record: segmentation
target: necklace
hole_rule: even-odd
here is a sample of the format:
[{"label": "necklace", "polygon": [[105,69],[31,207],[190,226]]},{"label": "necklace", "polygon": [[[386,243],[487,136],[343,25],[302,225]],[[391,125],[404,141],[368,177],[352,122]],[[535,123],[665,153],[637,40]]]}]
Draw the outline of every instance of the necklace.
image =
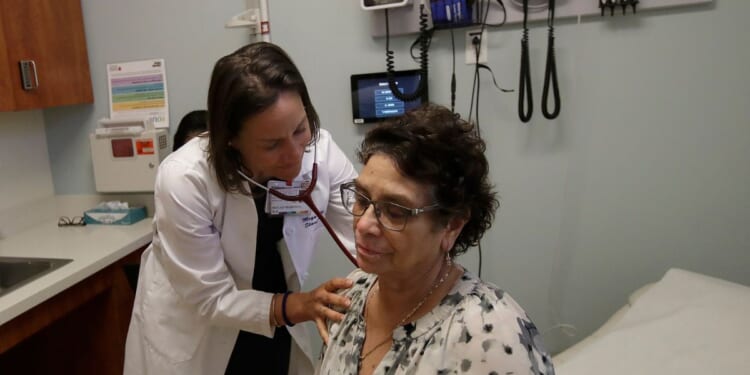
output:
[{"label": "necklace", "polygon": [[[448,256],[446,261],[447,265],[447,270],[440,279],[436,281],[426,295],[417,303],[413,309],[400,320],[396,327],[403,326],[413,315],[427,300],[434,292],[447,278],[452,270],[452,259]],[[359,360],[361,366],[361,362],[376,350],[387,343],[392,340],[392,336],[388,336],[364,354],[360,353]],[[367,309],[365,309],[365,320],[367,320]],[[371,298],[373,293],[368,296],[368,303]],[[362,348],[364,350],[364,344]]]}]

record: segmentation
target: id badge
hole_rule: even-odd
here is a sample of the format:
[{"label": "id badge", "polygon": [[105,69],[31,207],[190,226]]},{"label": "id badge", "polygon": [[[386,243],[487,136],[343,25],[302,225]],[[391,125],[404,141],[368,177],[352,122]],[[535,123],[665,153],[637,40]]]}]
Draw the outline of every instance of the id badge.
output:
[{"label": "id badge", "polygon": [[[270,193],[267,194],[266,205],[266,211],[270,216],[291,215],[303,215],[307,214],[311,211],[303,201],[286,201]],[[296,196],[309,185],[309,181],[294,181],[290,184],[284,181],[272,180],[268,182],[268,188],[279,192],[286,195]]]}]

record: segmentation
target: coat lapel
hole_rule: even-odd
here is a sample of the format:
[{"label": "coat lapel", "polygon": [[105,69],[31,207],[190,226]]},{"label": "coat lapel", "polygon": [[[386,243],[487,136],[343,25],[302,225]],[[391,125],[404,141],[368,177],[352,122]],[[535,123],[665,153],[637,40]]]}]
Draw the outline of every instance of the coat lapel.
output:
[{"label": "coat lapel", "polygon": [[258,218],[253,198],[244,195],[232,193],[226,196],[224,218],[221,238],[221,242],[224,249],[225,262],[230,269],[239,288],[244,289],[251,288],[254,268]]}]

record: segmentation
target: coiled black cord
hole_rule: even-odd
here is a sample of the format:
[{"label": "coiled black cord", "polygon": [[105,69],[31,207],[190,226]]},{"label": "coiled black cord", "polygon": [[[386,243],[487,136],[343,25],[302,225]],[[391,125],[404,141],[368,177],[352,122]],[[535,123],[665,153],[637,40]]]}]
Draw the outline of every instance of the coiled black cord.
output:
[{"label": "coiled black cord", "polygon": [[451,113],[455,113],[456,89],[456,79],[455,68],[456,62],[455,41],[454,32],[453,28],[450,29],[452,52],[452,64],[451,87]]},{"label": "coiled black cord", "polygon": [[[542,112],[545,118],[550,119],[554,119],[559,115],[560,109],[560,98],[555,57],[554,46],[554,22],[555,0],[549,0],[548,13],[548,27],[549,31],[548,36],[548,43],[545,75],[542,98]],[[552,112],[549,111],[548,106],[548,97],[551,82],[554,98],[554,108]]]},{"label": "coiled black cord", "polygon": [[518,109],[519,117],[523,123],[527,123],[531,118],[533,110],[533,104],[530,69],[530,64],[528,42],[528,29],[527,25],[528,9],[528,0],[523,0],[523,34],[521,42],[521,63],[519,83],[519,96]]},{"label": "coiled black cord", "polygon": [[402,93],[397,86],[394,75],[395,73],[394,52],[390,50],[389,43],[390,36],[389,33],[389,16],[388,9],[385,9],[386,37],[386,58],[387,76],[390,90],[395,97],[403,101],[414,101],[422,96],[427,87],[428,73],[428,52],[430,41],[428,27],[428,16],[424,8],[424,4],[420,4],[420,35],[419,39],[420,47],[420,81],[416,90],[412,93]]}]

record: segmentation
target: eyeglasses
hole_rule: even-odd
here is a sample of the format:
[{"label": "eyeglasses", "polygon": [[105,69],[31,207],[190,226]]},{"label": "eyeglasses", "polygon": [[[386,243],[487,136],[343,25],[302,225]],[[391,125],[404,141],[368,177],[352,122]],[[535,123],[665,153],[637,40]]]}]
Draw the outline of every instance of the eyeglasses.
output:
[{"label": "eyeglasses", "polygon": [[85,226],[86,224],[84,218],[80,216],[76,216],[72,218],[70,218],[66,216],[61,216],[58,221],[57,225],[59,226],[57,227],[74,226]]},{"label": "eyeglasses", "polygon": [[358,191],[354,182],[349,182],[340,186],[342,203],[348,212],[357,217],[362,217],[370,205],[374,206],[374,211],[377,221],[386,229],[393,231],[403,231],[409,218],[430,211],[441,208],[437,203],[419,208],[410,208],[391,202],[382,202],[374,201]]}]

